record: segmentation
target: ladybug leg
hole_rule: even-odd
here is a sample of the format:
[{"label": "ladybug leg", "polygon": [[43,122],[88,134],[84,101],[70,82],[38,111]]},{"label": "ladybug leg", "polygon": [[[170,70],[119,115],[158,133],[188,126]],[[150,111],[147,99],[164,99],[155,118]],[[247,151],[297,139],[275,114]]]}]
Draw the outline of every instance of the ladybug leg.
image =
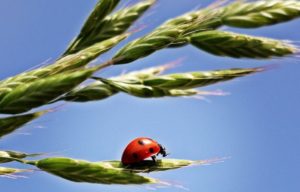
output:
[{"label": "ladybug leg", "polygon": [[159,143],[160,150],[159,154],[160,154],[164,157],[166,157],[168,155],[165,148],[161,145]]},{"label": "ladybug leg", "polygon": [[151,157],[154,163],[156,163],[156,156],[154,155],[152,156]]}]

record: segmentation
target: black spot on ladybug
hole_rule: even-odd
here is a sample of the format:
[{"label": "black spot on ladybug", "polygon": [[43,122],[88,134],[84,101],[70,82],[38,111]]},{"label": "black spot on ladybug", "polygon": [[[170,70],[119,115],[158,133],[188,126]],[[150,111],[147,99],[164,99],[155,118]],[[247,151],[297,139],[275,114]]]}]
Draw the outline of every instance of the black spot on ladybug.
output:
[{"label": "black spot on ladybug", "polygon": [[153,148],[149,148],[149,152],[152,153],[154,153],[154,149]]},{"label": "black spot on ladybug", "polygon": [[144,141],[143,140],[139,140],[138,143],[141,145],[145,145]]},{"label": "black spot on ladybug", "polygon": [[136,153],[134,153],[132,154],[133,158],[138,159],[138,154]]}]

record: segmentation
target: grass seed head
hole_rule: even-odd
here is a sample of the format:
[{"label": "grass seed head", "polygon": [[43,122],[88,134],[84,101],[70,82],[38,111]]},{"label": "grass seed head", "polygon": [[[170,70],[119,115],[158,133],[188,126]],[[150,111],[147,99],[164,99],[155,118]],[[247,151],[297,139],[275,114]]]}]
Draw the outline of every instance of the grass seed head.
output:
[{"label": "grass seed head", "polygon": [[214,30],[212,31],[208,31],[197,33],[193,35],[189,38],[190,43],[196,47],[212,54],[220,56],[224,56],[238,58],[249,58],[266,59],[274,57],[281,57],[297,53],[298,49],[294,45],[287,43],[283,41],[266,38],[252,36],[228,32]]},{"label": "grass seed head", "polygon": [[42,170],[52,174],[74,182],[85,182],[89,183],[110,184],[120,184],[124,185],[133,184],[147,184],[156,183],[156,180],[151,178],[139,175],[129,171],[125,171],[119,168],[115,168],[104,163],[91,162],[68,158],[64,158],[55,157],[51,158],[48,158],[37,161],[35,165]]},{"label": "grass seed head", "polygon": [[259,1],[249,2],[238,1],[224,8],[224,17],[221,19],[224,25],[243,28],[254,28],[271,25],[284,22],[289,21],[296,18],[300,16],[300,2],[293,0],[269,0],[271,1],[264,0]]},{"label": "grass seed head", "polygon": [[0,118],[0,138],[11,133],[15,131],[19,128],[23,126],[29,122],[33,121],[34,119],[38,118],[48,112],[49,111],[41,111],[39,112],[32,113],[21,115],[15,116],[3,118]]},{"label": "grass seed head", "polygon": [[95,71],[95,68],[91,68],[89,69],[84,69],[78,70],[74,72],[69,72],[55,75],[37,80],[30,83],[25,84],[14,89],[3,98],[0,102],[0,113],[12,114],[16,114],[26,112],[34,108],[47,104],[58,97],[67,92],[70,91],[85,80],[89,78]]},{"label": "grass seed head", "polygon": [[75,53],[88,47],[96,43],[101,42],[99,41],[95,41],[94,36],[91,36],[92,33],[99,30],[100,27],[101,29],[101,22],[107,15],[111,13],[121,0],[98,0],[98,2],[95,7],[85,22],[79,34],[73,41],[69,46],[63,55],[64,56]]},{"label": "grass seed head", "polygon": [[[70,101],[77,102],[85,102],[105,99],[109,97],[114,95],[120,91],[116,89],[109,85],[99,81],[95,81],[97,82],[90,83],[90,84],[77,87],[59,99],[60,100]],[[135,71],[116,77],[115,77],[109,78],[113,80],[136,81],[146,79],[163,72],[173,66],[168,64],[166,65],[159,66],[157,67],[153,67],[141,70]]]}]

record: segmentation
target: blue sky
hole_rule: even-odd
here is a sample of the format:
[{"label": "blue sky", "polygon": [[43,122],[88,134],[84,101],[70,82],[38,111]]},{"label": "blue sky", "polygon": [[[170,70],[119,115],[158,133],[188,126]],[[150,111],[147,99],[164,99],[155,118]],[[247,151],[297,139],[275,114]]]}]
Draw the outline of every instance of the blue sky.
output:
[{"label": "blue sky", "polygon": [[[228,156],[233,157],[223,163],[150,174],[153,177],[180,184],[192,191],[216,192],[223,191],[250,192],[257,191],[288,192],[299,191],[300,163],[299,141],[300,135],[300,91],[299,87],[300,73],[299,59],[293,58],[260,61],[254,60],[240,60],[213,56],[189,46],[183,48],[162,50],[146,58],[127,65],[115,66],[100,72],[99,76],[119,75],[123,70],[135,70],[166,63],[184,57],[182,64],[169,72],[176,72],[258,66],[278,63],[278,68],[266,72],[205,88],[205,90],[221,89],[232,94],[224,97],[209,97],[210,102],[189,98],[140,99],[120,94],[103,101],[86,103],[68,103],[55,112],[48,115],[27,126],[16,133],[1,140],[0,148],[30,152],[55,152],[60,156],[66,156],[94,161],[114,159],[119,159],[126,144],[135,137],[144,136],[154,138],[165,146],[171,154],[169,158],[177,158],[197,160]],[[1,0],[0,5],[0,52],[1,56],[0,71],[0,78],[9,77],[40,64],[49,59],[53,60],[60,55],[72,38],[76,35],[89,12],[95,4],[97,0],[54,0],[50,1],[30,0]],[[87,191],[91,192],[110,191],[145,191],[146,186],[115,186],[75,183],[58,178],[42,172],[35,172],[26,179],[13,180],[0,178],[2,190],[11,192],[24,191],[71,191],[76,192]],[[146,29],[137,33],[107,54],[97,60],[102,61],[110,58],[116,50],[129,41],[149,31],[167,19],[198,7],[206,5],[212,1],[187,0],[183,2],[178,0],[162,0],[138,23],[147,25]],[[269,27],[248,30],[225,28],[228,30],[261,36],[298,41],[300,36],[297,31],[300,27],[300,19],[291,22]],[[182,189],[169,187],[157,191],[182,191]]]}]

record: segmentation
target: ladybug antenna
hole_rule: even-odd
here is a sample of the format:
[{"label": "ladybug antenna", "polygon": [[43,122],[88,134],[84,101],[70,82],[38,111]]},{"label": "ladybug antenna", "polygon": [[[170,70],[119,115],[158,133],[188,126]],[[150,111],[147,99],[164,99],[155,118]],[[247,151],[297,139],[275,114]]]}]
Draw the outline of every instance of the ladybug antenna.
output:
[{"label": "ladybug antenna", "polygon": [[164,157],[166,157],[168,155],[165,148],[161,145],[159,143],[160,148],[160,152],[159,153]]}]

